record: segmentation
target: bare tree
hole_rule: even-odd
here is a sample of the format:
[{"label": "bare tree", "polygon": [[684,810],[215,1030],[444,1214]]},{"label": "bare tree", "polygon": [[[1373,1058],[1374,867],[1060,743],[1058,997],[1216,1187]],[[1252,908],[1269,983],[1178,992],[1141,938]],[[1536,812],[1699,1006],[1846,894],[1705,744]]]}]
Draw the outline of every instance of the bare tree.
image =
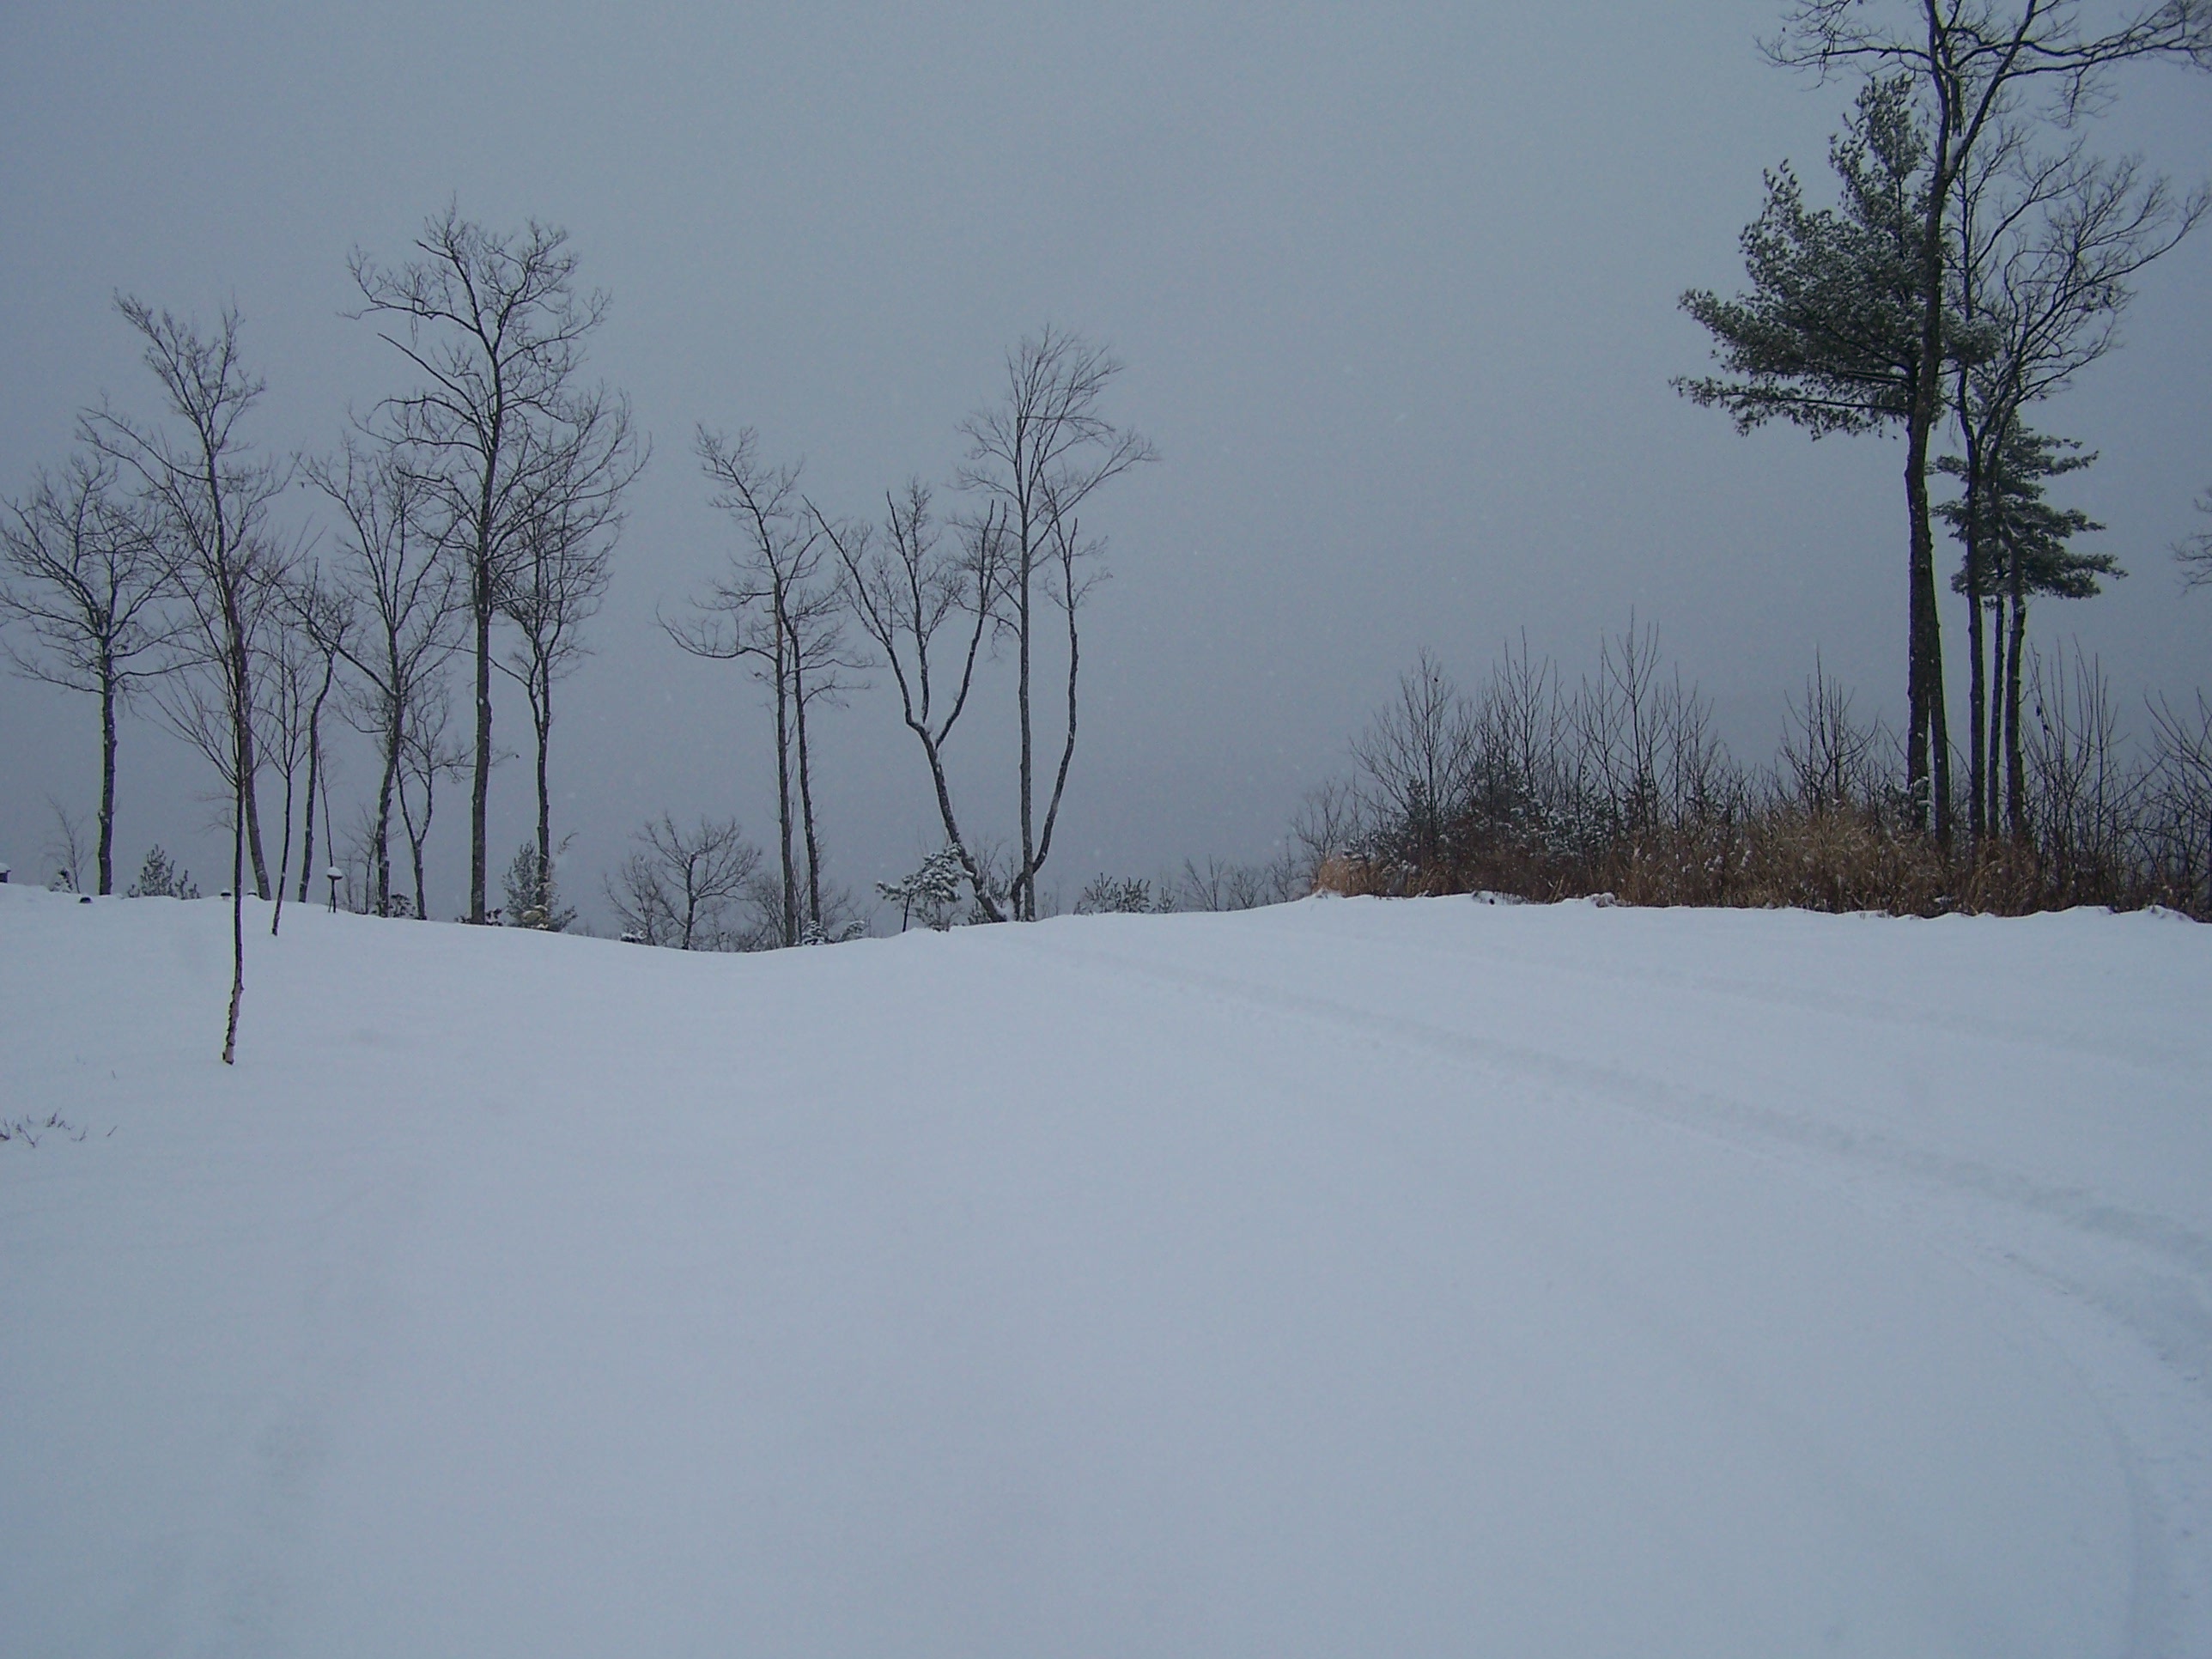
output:
[{"label": "bare tree", "polygon": [[298,900],[305,903],[309,897],[315,859],[314,808],[319,789],[325,801],[325,841],[329,842],[328,772],[323,734],[325,713],[361,612],[352,594],[337,580],[325,578],[319,563],[303,580],[289,586],[287,601],[293,622],[311,647],[319,671],[307,717],[306,787]]},{"label": "bare tree", "polygon": [[1472,781],[1474,747],[1472,709],[1433,654],[1423,648],[1413,668],[1401,676],[1395,699],[1378,713],[1351,747],[1372,792],[1366,816],[1401,829],[1404,841],[1396,851],[1419,872],[1432,870],[1440,861],[1447,818],[1456,811]]},{"label": "bare tree", "polygon": [[492,632],[502,586],[552,475],[580,494],[613,495],[643,462],[629,447],[628,420],[607,421],[607,395],[578,388],[585,341],[607,314],[608,296],[575,292],[576,262],[563,229],[531,220],[521,232],[497,233],[463,218],[454,204],[427,224],[410,262],[387,268],[356,249],[349,265],[368,315],[397,325],[382,335],[423,377],[416,390],[386,401],[382,409],[463,572],[475,663],[474,756],[471,811],[470,921],[487,920],[489,788],[492,763]]},{"label": "bare tree", "polygon": [[270,537],[269,506],[289,483],[289,466],[253,458],[239,426],[264,391],[264,381],[246,372],[239,352],[239,314],[226,309],[213,337],[203,338],[195,326],[125,295],[117,308],[145,342],[144,361],[163,390],[172,415],[187,429],[180,440],[161,427],[143,424],[105,404],[82,416],[85,438],[139,486],[175,587],[190,614],[195,665],[210,672],[216,689],[199,707],[218,717],[232,800],[234,973],[223,1059],[233,1062],[243,985],[243,886],[248,852],[261,897],[270,893],[255,785],[254,674],[259,629],[286,569],[289,552]]},{"label": "bare tree", "polygon": [[1886,736],[1878,726],[1862,726],[1852,714],[1852,694],[1828,676],[1816,656],[1815,668],[1802,694],[1786,711],[1779,769],[1787,798],[1812,813],[1836,812],[1879,799],[1883,782],[1881,757]]},{"label": "bare tree", "polygon": [[[264,735],[264,753],[283,781],[283,806],[279,856],[270,934],[278,936],[290,862],[297,781],[311,747],[311,709],[319,709],[327,663],[302,629],[279,630],[260,678],[258,719]],[[313,792],[309,793],[307,822],[312,826]]]},{"label": "bare tree", "polygon": [[[2007,501],[2023,483],[2018,461],[2033,445],[2022,420],[2027,407],[2058,392],[2112,347],[2134,276],[2175,246],[2203,216],[2209,200],[2202,191],[2182,197],[2132,159],[2107,163],[2087,158],[2078,140],[2053,155],[2035,155],[2016,126],[1994,134],[1980,160],[1959,179],[1951,279],[1954,319],[1949,340],[1962,453],[1937,464],[1962,479],[1962,497],[1937,509],[1964,546],[1963,566],[1953,585],[1968,598],[1970,680],[1969,827],[1977,838],[1996,830],[1999,821],[1999,755],[2004,755],[2012,833],[2022,834],[2019,642],[2028,593],[2036,590],[2029,560],[2008,550]],[[2011,641],[2002,619],[1985,650],[1984,611],[2011,608]]]},{"label": "bare tree", "polygon": [[[1104,543],[1082,538],[1079,517],[1094,491],[1157,455],[1148,440],[1106,419],[1102,408],[1105,392],[1122,367],[1117,359],[1075,334],[1048,326],[1007,355],[1005,392],[963,423],[969,449],[957,481],[976,501],[969,532],[988,544],[984,556],[997,576],[994,617],[1013,640],[1017,662],[1019,860],[1007,892],[1016,920],[1036,917],[1036,878],[1048,857],[1075,745],[1080,650],[1079,611],[1092,582],[1079,568],[1094,568]],[[1041,821],[1037,813],[1034,682],[1044,640],[1044,608],[1059,608],[1065,622],[1066,722],[1057,767]]]},{"label": "bare tree", "polygon": [[419,919],[428,919],[424,850],[433,818],[436,786],[441,777],[459,774],[468,764],[468,749],[450,736],[451,703],[445,681],[434,679],[420,688],[406,707],[396,793],[403,829],[408,842],[414,881],[413,913]]},{"label": "bare tree", "polygon": [[1000,538],[996,514],[948,540],[933,512],[931,490],[915,478],[900,494],[886,494],[887,514],[880,537],[868,525],[840,525],[815,512],[815,521],[839,556],[845,602],[890,675],[900,696],[902,719],[922,748],[948,849],[957,860],[982,915],[994,922],[1004,919],[1001,902],[959,828],[946,770],[945,747],[969,703],[981,650],[992,623]]},{"label": "bare tree", "polygon": [[2093,107],[2112,67],[2161,58],[2212,66],[2212,4],[2206,0],[2136,0],[2102,32],[2085,25],[2082,7],[2059,0],[1794,0],[1767,54],[1778,64],[1827,73],[1860,70],[1871,77],[1902,76],[1913,87],[1928,118],[1929,148],[1923,185],[1912,201],[1919,273],[1917,364],[1905,421],[1910,542],[1909,776],[1915,787],[1933,778],[1935,828],[1947,840],[1951,824],[1929,478],[1932,439],[1944,404],[1943,370],[1951,350],[1946,255],[1956,235],[1959,188],[1984,143],[1998,142],[2007,119],[2032,112],[2067,125]]},{"label": "bare tree", "polygon": [[[744,428],[732,438],[702,427],[696,440],[702,468],[715,488],[712,503],[729,514],[738,527],[739,546],[726,573],[693,601],[691,617],[662,624],[678,647],[702,658],[745,661],[769,691],[775,724],[781,886],[779,932],[782,944],[795,945],[824,925],[820,842],[813,805],[809,714],[815,702],[840,697],[854,663],[842,637],[842,605],[829,561],[831,544],[798,489],[799,467],[769,465],[759,457],[757,433]],[[804,841],[805,884],[802,890],[794,836]]]},{"label": "bare tree", "polygon": [[667,812],[635,834],[641,848],[632,852],[605,890],[629,939],[688,951],[745,949],[751,940],[731,919],[756,877],[762,856],[758,848],[743,838],[735,819],[702,818],[690,830],[680,826]]},{"label": "bare tree", "polygon": [[2154,768],[2145,791],[2154,803],[2148,852],[2164,889],[2174,901],[2191,908],[2200,919],[2212,919],[2212,702],[2199,692],[2193,710],[2178,710],[2162,699],[2151,707],[2155,742]]},{"label": "bare tree", "polygon": [[85,825],[81,816],[70,812],[61,801],[49,794],[46,801],[53,827],[43,850],[46,861],[55,868],[55,886],[68,892],[79,893],[84,890],[83,872],[86,860]]},{"label": "bare tree", "polygon": [[462,585],[455,563],[443,556],[432,528],[422,521],[431,492],[392,447],[348,441],[338,457],[310,464],[307,476],[329,498],[339,514],[338,558],[331,577],[333,590],[358,612],[362,625],[339,648],[355,678],[344,707],[349,721],[375,742],[380,763],[378,793],[369,834],[369,908],[378,915],[392,915],[392,823],[414,709],[438,680],[459,644]]},{"label": "bare tree", "polygon": [[1175,909],[1212,912],[1246,910],[1286,901],[1299,895],[1293,860],[1280,854],[1268,864],[1256,865],[1224,861],[1209,855],[1203,866],[1188,858],[1170,892],[1164,891],[1163,897]]},{"label": "bare tree", "polygon": [[102,456],[78,456],[57,477],[40,471],[27,500],[8,502],[0,520],[0,620],[21,623],[36,649],[7,641],[6,652],[15,670],[31,678],[98,697],[101,735],[101,787],[98,817],[97,891],[112,893],[118,714],[141,683],[163,667],[175,630],[161,604],[168,582],[157,542],[118,494],[116,464]]},{"label": "bare tree", "polygon": [[283,787],[283,836],[270,933],[278,935],[289,876],[296,787],[301,765],[306,766],[301,825],[299,901],[307,901],[314,855],[314,808],[319,787],[327,788],[322,736],[324,713],[336,682],[337,666],[356,620],[350,597],[325,582],[319,565],[281,589],[281,625],[259,698],[265,729]]},{"label": "bare tree", "polygon": [[[500,608],[520,635],[500,668],[523,688],[533,728],[537,800],[535,908],[550,916],[554,910],[549,765],[554,687],[585,652],[580,629],[599,610],[608,584],[614,544],[621,526],[618,496],[629,477],[623,470],[590,467],[592,457],[629,450],[629,410],[618,401],[600,398],[579,407],[563,458],[540,469],[515,556],[501,575],[497,597]],[[580,464],[587,469],[580,477],[571,470]]]}]

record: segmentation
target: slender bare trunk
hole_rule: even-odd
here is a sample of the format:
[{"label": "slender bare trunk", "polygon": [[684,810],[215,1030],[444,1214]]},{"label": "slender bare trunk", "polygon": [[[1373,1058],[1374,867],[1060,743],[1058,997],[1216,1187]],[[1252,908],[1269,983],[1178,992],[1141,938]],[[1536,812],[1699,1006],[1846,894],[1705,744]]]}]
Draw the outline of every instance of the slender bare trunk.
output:
[{"label": "slender bare trunk", "polygon": [[[275,888],[275,902],[272,912],[271,938],[278,937],[281,927],[281,917],[289,872],[289,861],[295,803],[295,778],[293,768],[288,767],[285,772],[283,837],[278,878]],[[312,798],[311,794],[309,818],[312,823]]]},{"label": "slender bare trunk", "polygon": [[234,1065],[243,989],[243,892],[246,855],[245,806],[250,793],[244,787],[246,740],[242,723],[234,732],[234,760],[236,766],[233,800],[234,855],[231,888],[233,947],[233,973],[222,1060],[226,1066]]},{"label": "slender bare trunk", "polygon": [[301,903],[309,902],[314,862],[314,808],[321,773],[320,717],[334,682],[337,657],[335,651],[326,657],[325,679],[311,708],[308,736],[308,770],[306,792],[307,813],[303,828],[301,861],[297,897]]},{"label": "slender bare trunk", "polygon": [[1033,750],[1031,696],[1032,551],[1030,542],[1032,532],[1025,509],[1020,528],[1019,555],[1021,564],[1018,600],[1019,752],[1019,827],[1023,859],[1013,896],[1017,920],[1036,920],[1035,889],[1036,860],[1033,822]]},{"label": "slender bare trunk", "polygon": [[818,930],[821,925],[820,852],[811,790],[811,753],[806,720],[807,700],[801,660],[794,648],[793,665],[794,717],[802,836],[806,864],[807,917],[810,927]]},{"label": "slender bare trunk", "polygon": [[375,869],[375,913],[386,917],[391,914],[391,864],[389,833],[393,793],[399,773],[401,732],[396,722],[386,732],[383,769],[380,784],[373,849]]},{"label": "slender bare trunk", "polygon": [[100,676],[102,744],[102,788],[99,811],[98,891],[101,896],[112,892],[112,854],[114,826],[117,739],[117,685],[112,659],[103,653]]},{"label": "slender bare trunk", "polygon": [[[1063,580],[1066,584],[1068,662],[1066,685],[1066,725],[1065,739],[1032,871],[1030,892],[1034,894],[1034,872],[1048,856],[1051,840],[1070,769],[1077,733],[1079,641],[1073,562],[1063,562]],[[1032,902],[1030,920],[1036,919]]]},{"label": "slender bare trunk", "polygon": [[2024,750],[2021,726],[2025,625],[2027,608],[2021,562],[2015,551],[2013,559],[2011,637],[2006,688],[2007,713],[2007,813],[2009,832],[2016,842],[2025,842],[2027,836]]},{"label": "slender bare trunk", "polygon": [[476,653],[475,697],[475,755],[471,793],[470,921],[479,925],[487,921],[488,805],[492,755],[491,651],[490,642],[493,598],[489,550],[480,550],[476,563],[473,595]]},{"label": "slender bare trunk", "polygon": [[270,896],[270,886],[263,842],[258,800],[258,756],[252,732],[250,662],[241,631],[234,647],[234,717],[237,723],[236,760],[241,769],[238,787],[242,801],[246,848],[254,875],[256,896],[265,900]]},{"label": "slender bare trunk", "polygon": [[925,727],[908,722],[921,737],[931,772],[941,820],[949,844],[959,859],[975,896],[978,906],[990,922],[1005,921],[1005,914],[987,888],[981,866],[966,845],[957,826],[944,765],[939,748]]},{"label": "slender bare trunk", "polygon": [[[1945,341],[1945,228],[1957,158],[1952,150],[1955,111],[1948,94],[1940,100],[1920,240],[1921,318],[1913,395],[1907,415],[1906,488],[1910,527],[1907,780],[1923,828],[1931,820],[1939,842],[1948,846],[1951,835],[1947,729],[1943,716],[1940,620],[1934,571],[1933,532],[1928,485],[1930,442],[1940,409]],[[1930,56],[1938,55],[1937,22],[1930,10]]]},{"label": "slender bare trunk", "polygon": [[534,687],[531,701],[536,740],[535,777],[537,793],[538,901],[550,922],[550,870],[552,854],[550,823],[550,793],[549,774],[550,731],[553,718],[550,665],[532,667]]},{"label": "slender bare trunk", "polygon": [[1968,371],[1962,365],[1958,373],[1958,400],[1965,449],[1963,542],[1965,545],[1965,586],[1967,603],[1970,679],[1969,833],[1978,847],[1988,834],[1989,825],[1984,806],[1985,764],[1987,754],[1984,710],[1984,653],[1983,609],[1985,577],[1980,534],[1982,517],[1981,446],[1974,422],[1967,417],[1969,383]]},{"label": "slender bare trunk", "polygon": [[1988,708],[1988,767],[1984,787],[1986,793],[1985,820],[1991,836],[2002,834],[2006,695],[2008,653],[2005,597],[2002,589],[1990,594],[1990,675],[1986,694]]},{"label": "slender bare trunk", "polygon": [[777,769],[782,943],[786,947],[798,944],[796,870],[795,866],[790,763],[789,666],[785,653],[789,647],[789,635],[779,596],[775,616],[777,641],[773,665],[775,684]]}]

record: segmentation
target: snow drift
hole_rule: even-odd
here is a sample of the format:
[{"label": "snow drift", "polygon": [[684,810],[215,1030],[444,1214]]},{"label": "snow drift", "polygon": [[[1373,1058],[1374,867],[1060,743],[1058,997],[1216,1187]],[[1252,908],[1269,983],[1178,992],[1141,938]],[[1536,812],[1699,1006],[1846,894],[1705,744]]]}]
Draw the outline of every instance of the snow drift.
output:
[{"label": "snow drift", "polygon": [[0,1644],[22,1655],[2202,1655],[2212,1637],[2212,930],[2155,916],[1939,921],[1325,900],[1237,915],[1082,918],[738,958],[289,910],[283,939],[252,939],[240,1066],[219,1066],[228,912],[217,902],[73,901],[0,887],[0,1117],[66,1127],[0,1144]]}]

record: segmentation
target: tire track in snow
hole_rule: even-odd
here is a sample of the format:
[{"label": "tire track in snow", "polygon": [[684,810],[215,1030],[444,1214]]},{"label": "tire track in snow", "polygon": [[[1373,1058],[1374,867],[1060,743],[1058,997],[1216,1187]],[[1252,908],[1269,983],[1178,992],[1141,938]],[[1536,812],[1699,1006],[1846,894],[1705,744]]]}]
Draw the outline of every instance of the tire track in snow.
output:
[{"label": "tire track in snow", "polygon": [[[1063,933],[1021,929],[1008,943],[1071,966],[1145,979],[1188,1002],[1193,992],[1311,1031],[1318,1024],[1371,1042],[1382,1038],[1570,1103],[1598,1103],[1771,1162],[1891,1219],[1905,1221],[1923,1243],[1980,1265],[1993,1290],[2037,1309],[2035,1320],[2102,1413],[2129,1490],[2136,1546],[2128,1653],[2134,1659],[2212,1651],[2212,1612],[2186,1587],[2212,1581],[2212,1237],[2168,1216],[2115,1201],[2087,1186],[2060,1184],[1872,1130],[1850,1128],[1710,1090],[1686,1090],[1658,1076],[1316,994],[1069,941]],[[1834,1011],[1808,1000],[1678,974],[1663,976],[1668,988],[1727,1003],[1787,1004],[1817,1019],[1860,1024],[1889,1017],[1878,1001]],[[1549,970],[1633,985],[1661,978],[1547,961]],[[2011,1032],[1976,1029],[1960,1034],[1978,1041],[2008,1041]],[[1928,1196],[1966,1202],[1965,1211],[1929,1211]],[[1956,1029],[1923,1013],[1915,1022],[1950,1034]],[[2045,1034],[2039,1045],[2078,1050]]]}]

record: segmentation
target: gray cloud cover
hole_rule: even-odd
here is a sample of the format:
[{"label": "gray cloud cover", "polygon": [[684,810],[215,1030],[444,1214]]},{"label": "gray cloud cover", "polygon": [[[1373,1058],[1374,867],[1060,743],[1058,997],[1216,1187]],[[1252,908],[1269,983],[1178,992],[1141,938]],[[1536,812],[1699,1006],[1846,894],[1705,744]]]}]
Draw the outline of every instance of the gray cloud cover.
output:
[{"label": "gray cloud cover", "polygon": [[[648,811],[737,811],[757,836],[769,826],[768,736],[749,683],[678,654],[655,629],[727,544],[688,453],[693,422],[758,426],[769,453],[801,458],[823,501],[861,513],[908,473],[950,474],[960,417],[994,390],[1003,350],[1047,319],[1111,342],[1129,365],[1112,402],[1166,457],[1101,507],[1115,571],[1092,617],[1085,732],[1053,875],[1068,893],[1097,868],[1146,872],[1191,853],[1257,855],[1420,645],[1472,678],[1520,630],[1575,674],[1633,609],[1714,698],[1731,741],[1763,757],[1816,651],[1876,711],[1901,703],[1904,538],[1899,443],[1735,434],[1668,388],[1706,356],[1678,293],[1740,282],[1735,234],[1758,207],[1760,168],[1789,156],[1812,179],[1850,96],[1761,64],[1772,5],[1707,0],[1680,6],[945,5],[90,5],[12,9],[0,22],[1,489],[66,453],[74,411],[101,393],[151,413],[150,386],[109,303],[118,289],[206,318],[234,299],[270,391],[255,434],[270,448],[326,449],[400,369],[349,307],[348,247],[393,256],[448,196],[488,222],[557,220],[615,307],[592,368],[630,393],[657,446],[556,754],[556,817],[590,884]],[[2205,681],[2212,595],[2182,603],[2166,550],[2212,474],[2212,238],[2200,235],[2150,274],[2124,330],[2130,343],[2050,411],[2049,425],[2105,453],[2075,491],[2134,575],[2107,597],[2040,615],[2104,657],[2123,696]],[[881,692],[823,723],[820,766],[835,873],[856,887],[910,866],[931,838],[921,766]],[[0,699],[0,859],[34,868],[50,793],[88,809],[97,779],[89,703],[9,678]],[[118,863],[159,839],[216,866],[197,763],[143,719],[125,729]],[[2095,142],[2186,174],[2212,152],[2212,82],[2150,70],[2127,76]],[[1002,728],[961,734],[970,812],[1011,821]],[[510,764],[495,793],[495,849],[525,834],[526,768]],[[440,846],[436,884],[459,908],[459,842]],[[363,788],[367,757],[347,752],[340,794]]]}]

